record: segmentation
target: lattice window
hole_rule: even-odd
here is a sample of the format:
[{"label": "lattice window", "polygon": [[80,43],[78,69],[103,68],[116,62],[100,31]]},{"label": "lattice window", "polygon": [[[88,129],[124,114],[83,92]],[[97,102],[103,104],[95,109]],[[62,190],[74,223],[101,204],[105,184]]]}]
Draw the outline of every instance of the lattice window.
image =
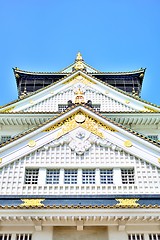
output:
[{"label": "lattice window", "polygon": [[87,169],[83,170],[82,171],[82,184],[95,184],[95,170]]},{"label": "lattice window", "polygon": [[58,107],[58,111],[61,112],[65,110],[68,106],[67,104],[59,104]]},{"label": "lattice window", "polygon": [[101,105],[99,104],[93,104],[93,109],[99,112],[100,111]]},{"label": "lattice window", "polygon": [[142,234],[129,234],[128,236],[128,240],[144,240],[144,235]]},{"label": "lattice window", "polygon": [[135,182],[135,180],[134,169],[121,169],[122,184],[134,184]]},{"label": "lattice window", "polygon": [[16,234],[16,240],[32,240],[32,235],[30,234]]},{"label": "lattice window", "polygon": [[148,135],[148,139],[149,138],[155,141],[158,141],[158,135]]},{"label": "lattice window", "polygon": [[101,169],[100,172],[100,183],[103,184],[113,184],[113,169]]},{"label": "lattice window", "polygon": [[68,169],[64,171],[64,183],[67,184],[77,184],[77,171],[78,170],[74,169],[71,170]]},{"label": "lattice window", "polygon": [[1,143],[3,143],[9,140],[10,140],[11,136],[12,135],[2,135],[1,138]]},{"label": "lattice window", "polygon": [[39,169],[26,169],[25,174],[25,184],[38,184],[38,181]]},{"label": "lattice window", "polygon": [[149,234],[149,240],[160,240],[160,234]]},{"label": "lattice window", "polygon": [[0,234],[0,240],[11,240],[11,234]]},{"label": "lattice window", "polygon": [[47,169],[46,180],[46,184],[59,184],[59,182],[60,170],[58,169]]}]

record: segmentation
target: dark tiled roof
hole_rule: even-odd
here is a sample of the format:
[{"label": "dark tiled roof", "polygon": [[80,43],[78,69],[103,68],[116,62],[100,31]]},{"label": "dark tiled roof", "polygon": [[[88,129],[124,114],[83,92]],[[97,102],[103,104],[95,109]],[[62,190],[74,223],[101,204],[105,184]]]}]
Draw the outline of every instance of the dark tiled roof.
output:
[{"label": "dark tiled roof", "polygon": [[[160,195],[134,195],[130,194],[132,195],[57,195],[51,196],[53,195],[31,195],[33,196],[25,195],[10,195],[0,196],[0,209],[19,209],[23,208],[28,209],[32,208],[37,209],[35,208],[56,209],[67,209],[65,208],[72,209],[101,209],[128,208],[160,208]],[[43,205],[25,205],[23,199],[42,199],[41,204]],[[136,201],[129,205],[121,202],[119,199],[128,200],[128,199],[132,200],[132,199]]]}]

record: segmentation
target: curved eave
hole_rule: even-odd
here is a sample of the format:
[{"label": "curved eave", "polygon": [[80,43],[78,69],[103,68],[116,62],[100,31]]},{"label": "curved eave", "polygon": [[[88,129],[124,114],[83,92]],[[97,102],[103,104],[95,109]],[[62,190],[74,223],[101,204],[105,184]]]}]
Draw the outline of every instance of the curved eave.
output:
[{"label": "curved eave", "polygon": [[[64,69],[60,71],[56,72],[34,72],[23,70],[17,68],[13,68],[14,73],[17,74],[15,73],[20,73],[28,75],[67,75],[71,73],[69,72],[62,72],[66,69],[70,67],[75,64],[71,64],[71,65]],[[89,68],[91,68],[97,72],[90,72],[90,74],[97,75],[130,75],[138,73],[145,73],[146,68],[137,70],[130,71],[124,72],[102,72],[96,69],[95,69],[89,65],[85,63]]]},{"label": "curved eave", "polygon": [[146,69],[147,68],[142,68],[142,69],[130,71],[122,72],[103,72],[93,73],[93,75],[130,75],[140,73],[145,73]]}]

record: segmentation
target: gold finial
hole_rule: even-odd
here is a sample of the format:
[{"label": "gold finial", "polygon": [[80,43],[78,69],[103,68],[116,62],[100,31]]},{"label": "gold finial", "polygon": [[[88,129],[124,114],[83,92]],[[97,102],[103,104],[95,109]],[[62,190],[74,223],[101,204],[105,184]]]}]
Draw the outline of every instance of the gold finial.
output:
[{"label": "gold finial", "polygon": [[83,60],[82,56],[80,52],[77,53],[76,61],[82,61]]}]

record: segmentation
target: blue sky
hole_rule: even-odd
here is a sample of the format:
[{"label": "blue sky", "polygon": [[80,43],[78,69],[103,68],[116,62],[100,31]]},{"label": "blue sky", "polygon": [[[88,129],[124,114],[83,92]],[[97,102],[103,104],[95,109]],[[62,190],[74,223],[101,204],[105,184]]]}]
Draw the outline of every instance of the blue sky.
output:
[{"label": "blue sky", "polygon": [[5,104],[17,99],[17,91],[12,68],[17,67],[24,70],[33,71],[56,71],[60,70],[73,62],[78,51],[82,53],[84,59],[87,63],[101,71],[130,71],[138,69],[142,67],[147,69],[145,76],[142,92],[142,98],[153,103],[160,105],[160,0],[79,0],[81,1],[70,0],[0,0],[0,105]]}]

